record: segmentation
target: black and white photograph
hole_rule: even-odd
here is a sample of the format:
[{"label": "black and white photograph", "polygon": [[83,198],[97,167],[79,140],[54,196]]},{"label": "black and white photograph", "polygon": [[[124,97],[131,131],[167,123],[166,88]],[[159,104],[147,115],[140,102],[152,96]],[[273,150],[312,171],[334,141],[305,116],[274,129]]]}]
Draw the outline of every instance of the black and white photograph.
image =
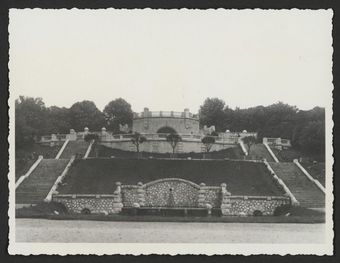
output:
[{"label": "black and white photograph", "polygon": [[56,254],[62,255],[81,254],[133,254],[204,254],[333,255],[333,200],[332,93],[333,87],[332,64],[332,25],[333,11],[329,9],[310,10],[212,9],[203,10],[193,9],[27,9],[9,9],[9,176],[9,253],[21,255]]}]

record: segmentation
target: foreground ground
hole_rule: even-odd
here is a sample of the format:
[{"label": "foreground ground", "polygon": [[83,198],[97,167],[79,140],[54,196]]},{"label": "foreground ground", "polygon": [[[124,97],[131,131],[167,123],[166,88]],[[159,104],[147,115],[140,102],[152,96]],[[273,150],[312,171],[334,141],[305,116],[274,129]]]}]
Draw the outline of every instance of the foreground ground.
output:
[{"label": "foreground ground", "polygon": [[159,243],[163,242],[172,243],[277,243],[324,243],[325,224],[275,224],[267,223],[263,224],[253,223],[187,223],[149,222],[113,222],[91,221],[77,221],[34,219],[16,219],[16,242],[70,242],[74,243],[81,242],[129,242]]}]

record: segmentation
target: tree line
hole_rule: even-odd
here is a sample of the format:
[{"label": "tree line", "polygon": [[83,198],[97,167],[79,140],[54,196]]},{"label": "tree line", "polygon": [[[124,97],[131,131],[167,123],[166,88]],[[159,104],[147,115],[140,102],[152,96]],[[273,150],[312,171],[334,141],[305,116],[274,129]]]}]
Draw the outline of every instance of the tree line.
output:
[{"label": "tree line", "polygon": [[41,98],[36,98],[21,96],[15,102],[15,128],[16,144],[18,147],[28,145],[41,136],[54,133],[57,134],[68,134],[71,128],[77,131],[83,131],[86,126],[92,131],[99,131],[103,126],[115,133],[119,133],[119,124],[127,124],[131,127],[133,115],[131,105],[121,98],[116,99],[108,103],[102,112],[97,108],[94,102],[86,100],[74,103],[70,108],[60,107],[55,106],[47,107]]},{"label": "tree line", "polygon": [[261,141],[263,137],[278,137],[291,140],[293,146],[299,150],[323,154],[325,150],[325,108],[317,107],[307,111],[301,110],[294,106],[280,102],[267,106],[259,106],[242,109],[238,108],[234,110],[228,107],[223,100],[216,98],[207,98],[201,106],[199,112],[200,120],[200,124],[209,126],[214,125],[217,132],[225,132],[226,130],[235,131],[240,131],[245,130],[258,132],[258,140]]},{"label": "tree line", "polygon": [[[200,107],[199,113],[200,125],[215,126],[217,132],[234,131],[257,131],[259,140],[265,137],[279,137],[291,140],[294,147],[304,150],[320,153],[324,153],[325,141],[325,108],[316,107],[308,111],[304,111],[300,110],[296,107],[280,102],[267,106],[260,106],[242,109],[238,108],[234,109],[229,108],[224,101],[218,98],[207,98]],[[94,102],[86,100],[74,103],[70,108],[60,107],[55,106],[47,107],[41,98],[36,98],[21,96],[15,101],[15,129],[16,143],[17,147],[22,147],[31,143],[40,136],[55,133],[66,134],[72,128],[78,131],[83,131],[84,127],[88,127],[92,131],[98,131],[103,127],[115,133],[121,133],[119,129],[119,124],[127,124],[131,128],[133,116],[133,112],[130,104],[122,98],[118,98],[109,102],[102,111],[97,108]]]}]

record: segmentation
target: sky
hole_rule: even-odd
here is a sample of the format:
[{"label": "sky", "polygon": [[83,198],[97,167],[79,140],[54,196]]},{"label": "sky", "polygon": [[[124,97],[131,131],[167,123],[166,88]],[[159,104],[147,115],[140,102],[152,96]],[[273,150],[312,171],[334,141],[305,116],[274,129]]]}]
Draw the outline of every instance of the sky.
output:
[{"label": "sky", "polygon": [[139,112],[146,106],[151,110],[180,111],[187,107],[195,114],[207,97],[217,97],[224,100],[231,108],[239,107],[243,108],[260,105],[268,105],[281,101],[296,106],[300,109],[307,110],[317,106],[327,106],[331,100],[332,82],[332,10],[223,10],[153,10],[149,9],[137,10],[117,10],[113,9],[91,10],[72,10],[11,9],[9,30],[10,48],[10,92],[12,97],[16,98],[20,95],[35,97],[42,97],[47,106],[69,107],[77,101],[88,100],[94,101],[101,111],[109,101],[122,97],[131,104],[134,111]]}]

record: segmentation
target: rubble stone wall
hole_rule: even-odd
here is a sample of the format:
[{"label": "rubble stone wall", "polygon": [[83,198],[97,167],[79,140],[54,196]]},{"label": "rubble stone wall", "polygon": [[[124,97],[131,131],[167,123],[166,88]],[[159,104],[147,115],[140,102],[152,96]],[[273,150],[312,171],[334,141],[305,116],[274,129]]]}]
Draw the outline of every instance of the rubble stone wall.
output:
[{"label": "rubble stone wall", "polygon": [[258,197],[236,196],[230,196],[226,199],[229,199],[228,205],[226,205],[229,209],[222,209],[222,214],[224,215],[243,216],[241,215],[247,216],[251,216],[257,213],[264,215],[272,215],[277,207],[284,205],[290,205],[290,199],[286,197],[264,197],[260,196]]},{"label": "rubble stone wall", "polygon": [[102,213],[109,214],[118,213],[121,211],[122,205],[120,199],[117,195],[113,194],[114,195],[53,195],[51,199],[55,202],[61,203],[67,208],[68,212],[73,213],[83,213],[86,209],[91,213],[97,214]]}]

